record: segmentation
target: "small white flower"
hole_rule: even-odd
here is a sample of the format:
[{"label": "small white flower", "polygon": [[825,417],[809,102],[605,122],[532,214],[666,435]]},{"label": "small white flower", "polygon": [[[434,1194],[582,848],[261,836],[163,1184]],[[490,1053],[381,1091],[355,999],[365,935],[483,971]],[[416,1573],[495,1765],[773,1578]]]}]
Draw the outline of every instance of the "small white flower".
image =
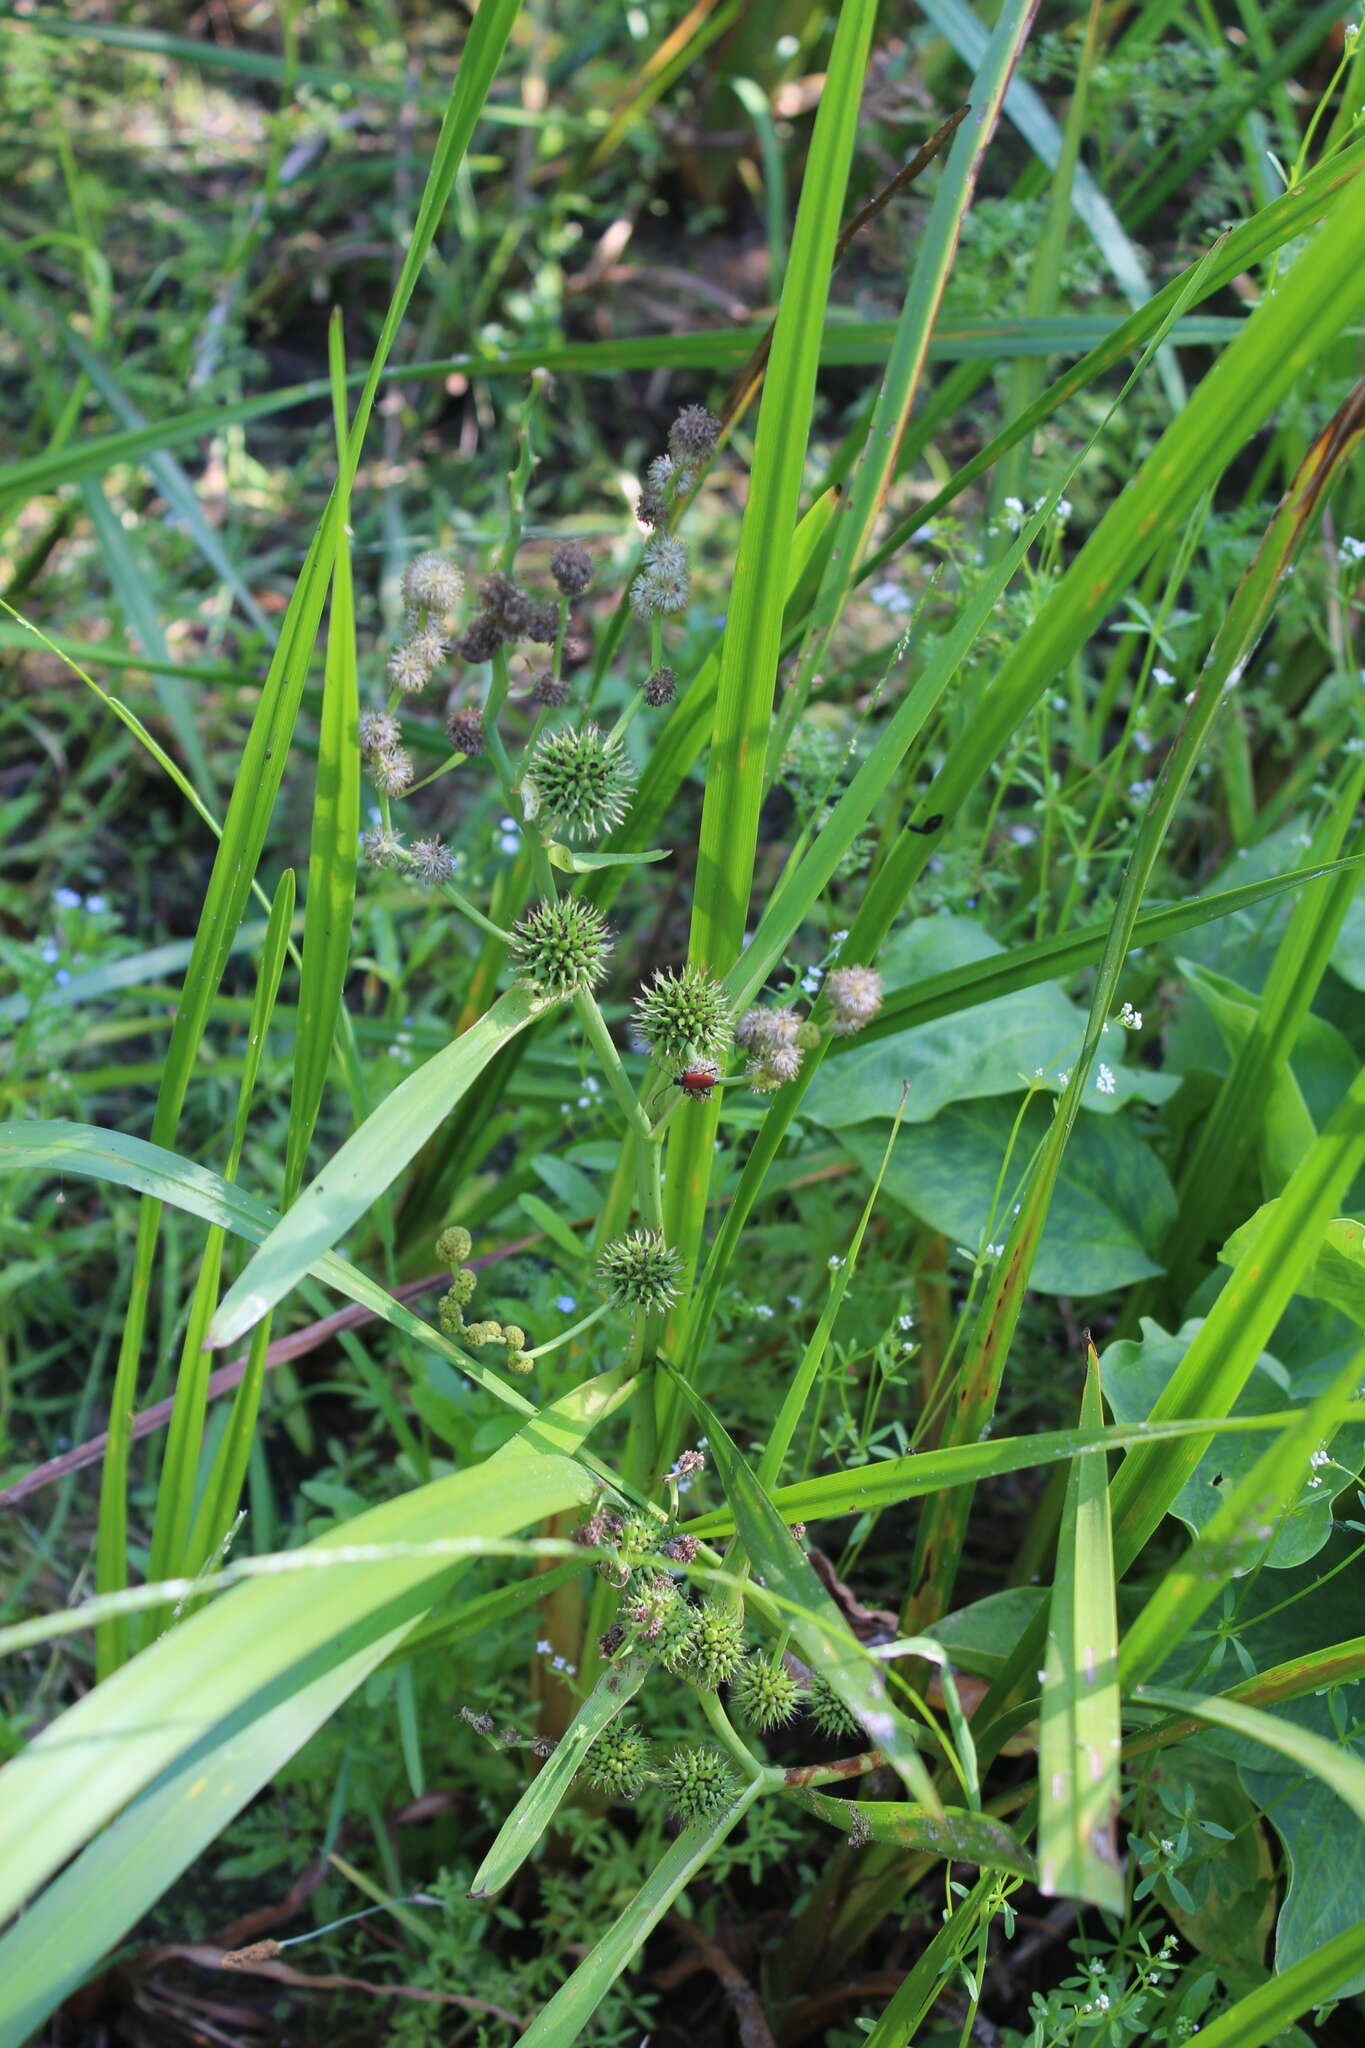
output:
[{"label": "small white flower", "polygon": [[1142,1028],[1143,1020],[1142,1013],[1134,1008],[1130,1001],[1125,1001],[1122,1005],[1118,1020],[1120,1026],[1126,1029],[1136,1031]]},{"label": "small white flower", "polygon": [[1159,687],[1171,687],[1176,679],[1170,671],[1159,665],[1155,665],[1151,672],[1151,679]]},{"label": "small white flower", "polygon": [[548,1655],[552,1653],[553,1645],[549,1639],[539,1639],[536,1643],[535,1647],[537,1654]]},{"label": "small white flower", "polygon": [[1365,540],[1351,536],[1344,536],[1338,547],[1338,560],[1344,565],[1365,560]]},{"label": "small white flower", "polygon": [[894,615],[910,611],[913,607],[913,600],[903,588],[894,582],[884,581],[872,586],[869,595],[871,600]]},{"label": "small white flower", "polygon": [[844,1258],[840,1255],[831,1255],[827,1261],[827,1265],[830,1270],[837,1270],[843,1266],[844,1262]]},{"label": "small white flower", "polygon": [[1108,1095],[1115,1093],[1115,1078],[1111,1069],[1106,1065],[1101,1063],[1098,1068],[1095,1086],[1098,1092]]}]

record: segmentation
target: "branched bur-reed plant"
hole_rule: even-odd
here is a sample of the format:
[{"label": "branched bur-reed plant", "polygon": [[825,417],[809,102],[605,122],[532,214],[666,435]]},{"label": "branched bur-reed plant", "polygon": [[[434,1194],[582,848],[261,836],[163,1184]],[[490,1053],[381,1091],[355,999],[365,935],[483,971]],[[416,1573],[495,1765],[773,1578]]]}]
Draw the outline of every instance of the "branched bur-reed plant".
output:
[{"label": "branched bur-reed plant", "polygon": [[[73,1122],[8,1126],[6,1164],[130,1186],[142,1199],[104,1460],[95,1602],[6,1630],[14,1655],[95,1622],[98,1681],[0,1772],[0,2048],[26,2038],[298,1751],[315,1758],[348,1701],[377,1714],[415,1794],[450,1740],[468,1771],[455,1867],[421,1874],[443,1924],[425,1931],[368,1782],[378,1877],[335,1847],[352,1755],[310,1813],[308,1852],[392,1906],[432,2000],[485,1995],[499,1915],[540,1900],[530,1998],[496,2023],[537,2048],[634,2026],[630,1968],[686,1891],[827,1853],[755,1970],[774,2014],[802,2031],[890,1917],[902,1981],[870,2032],[877,2048],[973,2027],[1022,1898],[1074,1905],[1083,1974],[1050,1979],[1016,2041],[1259,2043],[1365,1982],[1365,1903],[1352,1878],[1313,1883],[1320,1837],[1365,1821],[1353,1701],[1365,1650],[1335,1605],[1354,1554],[1332,1507],[1360,1470],[1365,1033],[1342,989],[1365,986],[1353,899],[1362,855],[1357,543],[1315,547],[1365,423],[1346,338],[1365,312],[1365,144],[1328,108],[1301,136],[1288,185],[1153,293],[1129,230],[1080,175],[1078,126],[1046,136],[1045,248],[1065,243],[1073,187],[1133,310],[1087,354],[1059,315],[1048,342],[1077,356],[1052,384],[1037,357],[1011,363],[994,442],[915,492],[943,387],[921,404],[963,224],[1032,15],[1006,0],[988,33],[937,0],[924,11],[973,63],[972,120],[951,122],[890,344],[832,459],[810,430],[875,15],[868,0],[838,7],[775,322],[717,413],[689,404],[646,465],[629,540],[527,535],[547,380],[532,380],[495,556],[428,547],[406,564],[402,632],[374,664],[358,653],[348,537],[369,405],[517,9],[479,7],[388,319],[354,418],[333,328],[337,484],[302,569],[245,748],[164,1063],[150,1140]],[[336,1293],[394,1332],[398,1387],[363,1354],[356,1368],[400,1451],[389,1495],[294,1546],[246,1556],[238,1530],[276,1310],[297,1293],[313,1312]],[[179,1122],[261,856],[325,602],[328,625],[302,946],[293,964],[293,874],[271,896],[230,1138],[214,1165],[185,1157]],[[359,909],[439,903],[442,984],[431,1055],[377,1097],[345,1003]],[[206,1222],[147,1547],[130,1538],[127,1479],[147,1311],[168,1207]],[[277,1184],[245,1139],[284,976],[297,974],[288,1122]],[[1263,746],[1257,709],[1283,687],[1318,735],[1304,765]],[[749,447],[738,536],[707,534],[708,480]],[[207,1349],[247,1342],[224,1427],[207,1433]],[[334,1052],[352,1128],[307,1171],[329,1093]],[[441,1270],[428,1316],[396,1285],[435,1245]],[[1245,313],[1209,334],[1195,312],[1234,280]],[[472,857],[459,820],[494,816],[498,857]],[[1046,269],[1030,274],[1028,320],[1053,316]],[[1027,1472],[1042,1477],[1002,1539],[998,1520]],[[531,1609],[538,1648],[529,1682],[514,1648]],[[1354,34],[1328,92],[1361,77]],[[227,1239],[244,1255],[219,1299]],[[1117,198],[1145,219],[1142,177]]]}]

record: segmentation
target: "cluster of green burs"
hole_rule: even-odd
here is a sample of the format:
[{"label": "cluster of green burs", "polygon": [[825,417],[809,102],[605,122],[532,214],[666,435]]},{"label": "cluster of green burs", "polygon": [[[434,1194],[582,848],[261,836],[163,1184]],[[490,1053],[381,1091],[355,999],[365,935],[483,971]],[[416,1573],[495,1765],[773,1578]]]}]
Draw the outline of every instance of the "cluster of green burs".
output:
[{"label": "cluster of green burs", "polygon": [[[740,1607],[714,1595],[696,1601],[663,1564],[690,1565],[699,1553],[696,1540],[684,1534],[666,1535],[665,1523],[646,1512],[622,1513],[600,1507],[577,1533],[576,1540],[607,1552],[597,1569],[621,1589],[618,1618],[600,1639],[599,1648],[608,1661],[650,1655],[666,1672],[708,1694],[727,1688],[729,1709],[739,1721],[762,1734],[791,1723],[803,1713],[829,1738],[860,1736],[859,1724],[824,1678],[798,1676],[783,1656],[748,1647]],[[664,1756],[639,1728],[617,1720],[594,1740],[583,1771],[591,1786],[613,1798],[635,1799],[651,1785],[660,1788],[671,1811],[687,1823],[718,1815],[738,1795],[739,1783],[724,1753],[715,1748],[673,1745]],[[701,1454],[692,1452],[679,1461],[685,1475],[701,1467]]]}]

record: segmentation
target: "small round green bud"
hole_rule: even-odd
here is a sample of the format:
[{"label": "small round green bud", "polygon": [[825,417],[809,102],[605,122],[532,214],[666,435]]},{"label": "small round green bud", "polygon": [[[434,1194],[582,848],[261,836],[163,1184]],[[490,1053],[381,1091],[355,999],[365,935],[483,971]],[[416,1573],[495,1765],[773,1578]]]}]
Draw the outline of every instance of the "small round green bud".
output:
[{"label": "small round green bud", "polygon": [[702,1690],[712,1691],[731,1680],[739,1669],[744,1656],[743,1620],[735,1610],[709,1599],[694,1611],[684,1667],[685,1675]]},{"label": "small round green bud", "polygon": [[683,1262],[659,1232],[641,1230],[607,1244],[599,1258],[596,1270],[599,1281],[618,1305],[639,1311],[659,1313],[667,1309],[679,1296]]},{"label": "small round green bud", "polygon": [[802,1689],[780,1661],[772,1662],[755,1653],[746,1657],[731,1683],[731,1702],[740,1718],[761,1732],[789,1723],[800,1711],[803,1698]]},{"label": "small round green bud", "polygon": [[594,907],[579,898],[565,897],[538,904],[513,926],[509,953],[519,978],[544,996],[561,1000],[578,991],[594,989],[605,976],[611,950],[610,934],[604,919]]},{"label": "small round green bud", "polygon": [[525,1331],[518,1326],[512,1325],[505,1325],[503,1329],[503,1337],[509,1349],[519,1351],[525,1349],[526,1337]]},{"label": "small round green bud", "polygon": [[503,1335],[502,1326],[498,1321],[490,1319],[466,1325],[465,1339],[473,1348],[480,1348],[502,1340]]},{"label": "small round green bud", "polygon": [[658,1056],[668,1067],[685,1066],[692,1060],[709,1058],[728,1047],[731,1033],[732,1004],[720,984],[700,970],[689,965],[680,972],[660,969],[634,1004],[636,1026]]},{"label": "small round green bud", "polygon": [[612,1798],[636,1799],[650,1776],[651,1743],[640,1731],[632,1727],[612,1724],[602,1731],[593,1742],[583,1767],[585,1775],[592,1786]]},{"label": "small round green bud", "polygon": [[545,734],[534,750],[523,781],[527,818],[544,813],[570,837],[596,838],[602,830],[614,827],[624,817],[635,779],[623,749],[590,723],[577,730],[564,728]]},{"label": "small round green bud", "polygon": [[882,1005],[884,981],[877,970],[860,965],[833,969],[825,979],[824,990],[830,1001],[832,1013],[830,1027],[835,1036],[854,1035],[876,1016]]},{"label": "small round green bud", "polygon": [[658,1775],[669,1809],[687,1824],[716,1815],[732,1802],[740,1789],[724,1755],[715,1748],[679,1747],[671,1753]]},{"label": "small round green bud", "polygon": [[436,1241],[435,1248],[436,1255],[454,1270],[467,1260],[472,1250],[472,1236],[463,1226],[451,1225],[443,1230]]},{"label": "small round green bud", "polygon": [[530,1353],[522,1349],[509,1349],[505,1362],[508,1371],[519,1377],[525,1377],[531,1374],[534,1369],[534,1361]]},{"label": "small round green bud", "polygon": [[463,572],[438,552],[431,549],[420,554],[408,565],[402,580],[403,597],[409,606],[442,615],[449,612],[458,604],[464,588]]},{"label": "small round green bud", "polygon": [[806,1703],[811,1718],[819,1732],[830,1738],[862,1736],[863,1731],[857,1720],[825,1678],[818,1674],[813,1674]]}]

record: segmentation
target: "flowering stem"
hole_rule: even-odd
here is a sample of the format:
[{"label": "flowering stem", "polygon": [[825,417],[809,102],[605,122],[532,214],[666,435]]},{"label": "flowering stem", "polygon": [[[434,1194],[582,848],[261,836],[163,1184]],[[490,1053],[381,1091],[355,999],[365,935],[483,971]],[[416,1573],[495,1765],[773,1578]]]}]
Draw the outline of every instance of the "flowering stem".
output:
[{"label": "flowering stem", "polygon": [[605,1301],[576,1323],[550,1340],[526,1352],[526,1358],[537,1359],[561,1347],[600,1321],[609,1311],[611,1304]]},{"label": "flowering stem", "polygon": [[537,405],[549,382],[549,372],[537,368],[531,373],[529,393],[522,413],[518,459],[508,476],[508,526],[500,563],[501,572],[510,576],[522,535],[526,489],[536,461],[531,435],[531,428]]},{"label": "flowering stem", "polygon": [[482,913],[460,892],[450,884],[443,884],[443,891],[448,901],[479,929],[505,945],[510,944],[510,934]]},{"label": "flowering stem", "polygon": [[734,1728],[721,1704],[717,1692],[698,1689],[698,1696],[704,1714],[713,1732],[734,1761],[740,1765],[748,1779],[766,1790],[780,1788],[785,1778],[785,1772],[763,1766],[753,1755]]},{"label": "flowering stem", "polygon": [[[609,1086],[637,1140],[652,1147],[656,1142],[652,1128],[625,1073],[621,1060],[594,996],[587,990],[579,990],[574,997],[574,1006],[592,1047],[599,1059]],[[647,1214],[646,1219],[651,1228],[661,1228],[661,1208],[657,1214]],[[657,1194],[657,1171],[652,1177]],[[646,1207],[642,1185],[642,1208]]]}]

